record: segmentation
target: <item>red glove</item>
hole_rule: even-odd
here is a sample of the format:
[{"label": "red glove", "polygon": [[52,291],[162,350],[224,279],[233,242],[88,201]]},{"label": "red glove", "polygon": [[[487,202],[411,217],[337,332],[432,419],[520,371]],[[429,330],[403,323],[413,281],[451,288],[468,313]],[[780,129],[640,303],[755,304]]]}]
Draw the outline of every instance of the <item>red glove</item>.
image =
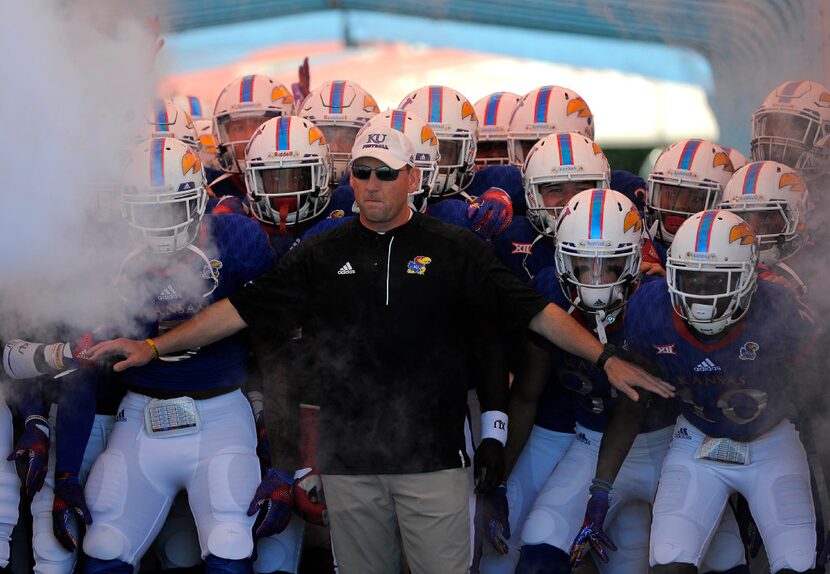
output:
[{"label": "red glove", "polygon": [[323,526],[328,526],[329,522],[322,481],[320,476],[309,468],[307,473],[298,477],[295,481],[294,486],[294,501],[296,514],[302,518],[308,523]]},{"label": "red glove", "polygon": [[468,217],[471,221],[471,229],[486,239],[490,239],[500,234],[510,225],[513,215],[513,206],[509,194],[499,187],[491,187],[483,194],[477,198],[473,198],[468,208]]}]

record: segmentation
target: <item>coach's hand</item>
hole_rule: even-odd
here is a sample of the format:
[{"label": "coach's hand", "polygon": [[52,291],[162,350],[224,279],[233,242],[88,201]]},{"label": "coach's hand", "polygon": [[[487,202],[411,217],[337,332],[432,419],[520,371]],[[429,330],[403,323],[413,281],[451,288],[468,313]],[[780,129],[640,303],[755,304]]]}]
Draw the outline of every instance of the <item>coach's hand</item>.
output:
[{"label": "coach's hand", "polygon": [[675,388],[658,377],[652,375],[641,368],[616,356],[611,356],[605,364],[604,370],[611,384],[618,390],[624,393],[636,402],[640,397],[633,387],[638,387],[652,392],[664,398],[673,397]]},{"label": "coach's hand", "polygon": [[121,338],[99,343],[93,346],[86,351],[88,361],[99,362],[111,356],[121,356],[126,358],[113,366],[114,372],[120,372],[133,367],[138,367],[146,364],[157,357],[156,350],[145,340],[134,340]]}]

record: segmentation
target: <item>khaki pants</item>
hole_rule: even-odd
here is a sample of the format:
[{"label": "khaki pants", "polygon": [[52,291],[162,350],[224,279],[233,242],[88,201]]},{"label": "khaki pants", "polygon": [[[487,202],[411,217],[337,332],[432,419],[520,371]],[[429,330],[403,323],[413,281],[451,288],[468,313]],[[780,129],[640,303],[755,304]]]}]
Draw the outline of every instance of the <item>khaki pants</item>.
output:
[{"label": "khaki pants", "polygon": [[331,525],[333,547],[340,574],[397,574],[400,569],[399,531],[412,574],[467,574],[470,561],[470,542],[467,477],[465,469],[458,468],[426,473],[375,475],[324,475],[323,480]]}]

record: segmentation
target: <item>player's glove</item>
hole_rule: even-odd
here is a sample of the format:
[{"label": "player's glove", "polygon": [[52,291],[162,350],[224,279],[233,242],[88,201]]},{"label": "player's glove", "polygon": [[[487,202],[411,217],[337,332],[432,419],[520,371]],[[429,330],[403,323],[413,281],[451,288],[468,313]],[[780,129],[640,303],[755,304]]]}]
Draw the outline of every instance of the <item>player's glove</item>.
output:
[{"label": "player's glove", "polygon": [[296,105],[300,106],[305,97],[310,93],[310,72],[307,56],[303,61],[302,65],[298,67],[298,82],[292,83],[292,90]]},{"label": "player's glove", "polygon": [[259,512],[259,516],[255,526],[254,536],[258,539],[282,532],[289,524],[294,508],[294,489],[293,480],[289,475],[270,467],[263,477],[248,508],[247,515],[252,516]]},{"label": "player's glove", "polygon": [[471,222],[472,229],[486,239],[490,239],[500,234],[510,225],[513,217],[513,205],[510,197],[503,189],[496,187],[491,187],[479,197],[473,198],[468,207],[467,217]]},{"label": "player's glove", "polygon": [[53,532],[56,538],[68,551],[73,552],[77,547],[77,541],[69,526],[70,519],[74,514],[87,526],[92,524],[93,520],[85,500],[83,489],[80,484],[78,476],[73,473],[65,472],[58,475],[56,480],[52,513],[53,525]]},{"label": "player's glove", "polygon": [[503,483],[490,494],[484,497],[484,517],[485,535],[487,539],[493,547],[499,554],[504,555],[508,553],[508,547],[505,541],[510,539],[511,535],[509,521],[509,507],[508,505],[506,484]]},{"label": "player's glove", "polygon": [[586,552],[591,548],[598,554],[603,561],[607,563],[609,559],[605,547],[615,552],[617,548],[604,531],[603,526],[609,507],[611,484],[594,478],[590,491],[591,495],[588,503],[582,528],[575,538],[571,547],[570,558],[572,566],[578,564]]},{"label": "player's glove", "polygon": [[501,442],[493,438],[484,438],[476,448],[474,460],[474,473],[476,485],[476,494],[490,494],[502,481],[505,468],[504,452],[504,448]]},{"label": "player's glove", "polygon": [[48,421],[41,416],[33,415],[26,419],[23,433],[12,451],[7,457],[8,461],[24,460],[27,465],[27,470],[25,482],[26,494],[31,497],[42,488],[46,476],[48,465],[48,457],[50,442],[50,431]]},{"label": "player's glove", "polygon": [[294,511],[308,523],[323,526],[329,526],[328,514],[321,477],[311,469],[300,473],[294,484]]},{"label": "player's glove", "polygon": [[260,461],[260,465],[264,472],[271,467],[271,452],[267,429],[265,425],[264,416],[264,411],[262,411],[256,416],[255,420],[257,437],[256,453]]}]

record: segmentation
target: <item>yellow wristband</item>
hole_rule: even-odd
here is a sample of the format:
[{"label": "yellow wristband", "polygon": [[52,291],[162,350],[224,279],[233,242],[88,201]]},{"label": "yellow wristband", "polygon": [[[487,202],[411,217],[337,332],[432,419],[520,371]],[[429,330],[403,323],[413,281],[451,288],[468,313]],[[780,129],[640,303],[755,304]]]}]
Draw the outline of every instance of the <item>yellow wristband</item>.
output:
[{"label": "yellow wristband", "polygon": [[147,338],[145,341],[152,349],[155,355],[155,359],[159,359],[160,355],[159,350],[155,342],[151,338]]}]

